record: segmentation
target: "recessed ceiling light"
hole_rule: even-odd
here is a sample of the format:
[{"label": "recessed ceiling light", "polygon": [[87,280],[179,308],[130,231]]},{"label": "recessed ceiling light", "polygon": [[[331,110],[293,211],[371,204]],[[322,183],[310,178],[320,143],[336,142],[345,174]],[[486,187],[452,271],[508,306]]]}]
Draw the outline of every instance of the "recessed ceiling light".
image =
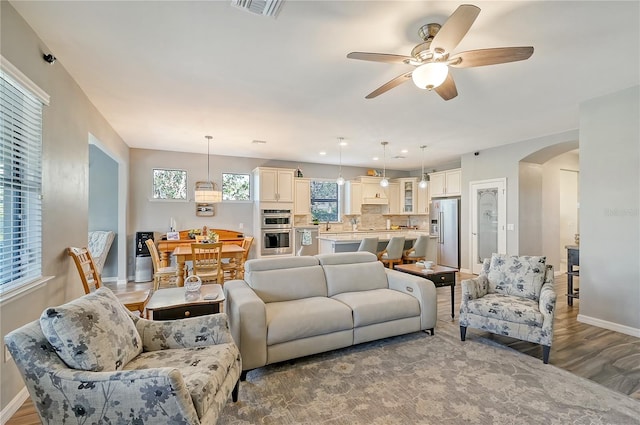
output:
[{"label": "recessed ceiling light", "polygon": [[324,151],[320,151],[319,154],[323,156],[324,155],[326,155],[326,152]]},{"label": "recessed ceiling light", "polygon": [[405,154],[409,152],[408,151],[407,149],[403,149],[402,148],[401,153]]},{"label": "recessed ceiling light", "polygon": [[375,161],[378,161],[380,159],[377,157],[373,157],[374,162]]}]

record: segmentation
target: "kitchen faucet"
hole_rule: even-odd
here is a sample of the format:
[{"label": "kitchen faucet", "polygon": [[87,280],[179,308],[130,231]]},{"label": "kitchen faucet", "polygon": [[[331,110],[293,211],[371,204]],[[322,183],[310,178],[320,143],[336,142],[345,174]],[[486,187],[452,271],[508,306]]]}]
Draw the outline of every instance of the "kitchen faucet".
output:
[{"label": "kitchen faucet", "polygon": [[329,220],[327,220],[326,225],[325,231],[329,231],[331,228],[330,223],[329,225]]}]

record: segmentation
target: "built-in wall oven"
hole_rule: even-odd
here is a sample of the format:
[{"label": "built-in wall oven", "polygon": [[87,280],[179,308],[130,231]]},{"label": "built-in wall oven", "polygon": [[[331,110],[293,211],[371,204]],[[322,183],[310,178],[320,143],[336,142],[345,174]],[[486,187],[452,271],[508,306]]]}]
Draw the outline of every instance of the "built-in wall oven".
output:
[{"label": "built-in wall oven", "polygon": [[289,255],[293,254],[293,250],[294,240],[293,236],[292,215],[291,210],[277,209],[263,209],[261,212],[261,222],[262,226],[261,233],[261,256],[276,255]]}]

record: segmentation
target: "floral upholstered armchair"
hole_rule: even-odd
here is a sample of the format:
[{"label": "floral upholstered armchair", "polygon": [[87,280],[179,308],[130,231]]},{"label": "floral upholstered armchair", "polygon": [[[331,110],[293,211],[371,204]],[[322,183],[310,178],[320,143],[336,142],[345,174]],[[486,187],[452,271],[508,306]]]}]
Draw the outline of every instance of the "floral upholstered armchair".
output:
[{"label": "floral upholstered armchair", "polygon": [[230,395],[237,401],[239,380],[242,368],[240,354],[231,336],[225,313],[162,322],[142,319],[129,313],[108,288],[103,288],[61,306],[47,308],[39,319],[5,335],[5,341],[22,375],[43,424],[107,423],[112,424],[215,424]]},{"label": "floral upholstered armchair", "polygon": [[462,299],[459,318],[461,337],[461,341],[465,340],[467,327],[476,328],[496,334],[503,335],[539,344],[543,347],[543,363],[548,363],[553,336],[553,327],[556,296],[554,289],[553,267],[545,264],[547,258],[535,256],[512,256],[494,253],[491,258],[484,261],[483,270],[477,278],[462,281]]}]

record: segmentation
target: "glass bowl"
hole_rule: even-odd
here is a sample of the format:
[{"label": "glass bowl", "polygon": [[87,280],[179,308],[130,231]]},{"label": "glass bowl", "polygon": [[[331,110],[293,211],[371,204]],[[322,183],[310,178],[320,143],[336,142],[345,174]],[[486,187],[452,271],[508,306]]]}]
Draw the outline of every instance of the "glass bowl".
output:
[{"label": "glass bowl", "polygon": [[184,285],[186,292],[194,292],[199,290],[202,284],[201,278],[196,275],[192,275],[188,277],[184,280]]}]

